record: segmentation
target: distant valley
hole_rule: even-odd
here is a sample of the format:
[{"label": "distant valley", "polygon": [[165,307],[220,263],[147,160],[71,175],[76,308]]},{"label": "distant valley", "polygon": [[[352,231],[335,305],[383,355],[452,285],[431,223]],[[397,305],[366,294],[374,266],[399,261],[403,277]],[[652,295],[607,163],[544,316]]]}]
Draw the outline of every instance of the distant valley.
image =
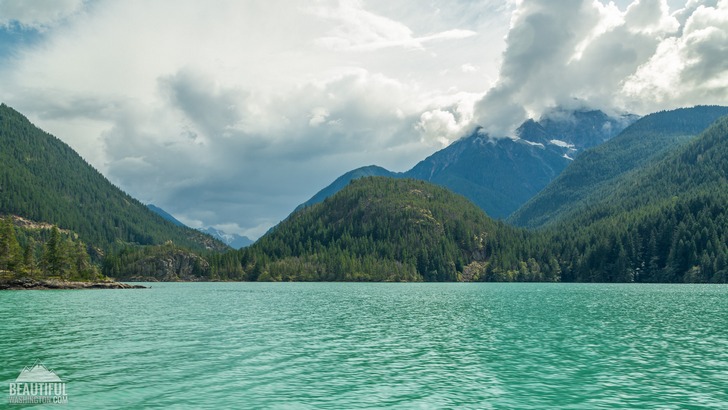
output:
[{"label": "distant valley", "polygon": [[[251,245],[254,241],[247,237],[236,234],[230,234],[218,229],[211,227],[197,229],[200,230],[199,231],[209,235],[214,238],[224,243],[234,249],[239,249]],[[164,210],[152,204],[147,204],[148,208],[166,220],[180,227],[186,227],[186,225]]]}]

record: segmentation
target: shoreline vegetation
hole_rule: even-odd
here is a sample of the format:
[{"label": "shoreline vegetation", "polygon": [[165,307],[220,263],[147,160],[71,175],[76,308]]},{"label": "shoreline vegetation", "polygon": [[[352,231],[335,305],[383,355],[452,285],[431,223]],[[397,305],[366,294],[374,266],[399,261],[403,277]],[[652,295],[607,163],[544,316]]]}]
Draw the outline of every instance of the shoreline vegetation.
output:
[{"label": "shoreline vegetation", "polygon": [[74,232],[59,229],[56,225],[45,223],[34,223],[20,217],[11,215],[0,219],[0,290],[49,290],[72,289],[138,289],[146,287],[118,282],[114,279],[101,273],[97,265],[92,262],[89,251],[99,252],[82,242]]}]

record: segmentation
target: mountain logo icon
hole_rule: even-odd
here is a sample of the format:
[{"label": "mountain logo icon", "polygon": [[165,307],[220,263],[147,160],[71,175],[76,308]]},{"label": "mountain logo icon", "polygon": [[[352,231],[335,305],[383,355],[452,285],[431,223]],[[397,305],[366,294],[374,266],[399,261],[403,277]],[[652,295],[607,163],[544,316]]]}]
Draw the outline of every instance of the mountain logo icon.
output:
[{"label": "mountain logo icon", "polygon": [[28,366],[24,367],[15,381],[17,383],[61,383],[62,381],[53,370],[47,368],[40,360],[36,360],[33,366],[29,367]]}]

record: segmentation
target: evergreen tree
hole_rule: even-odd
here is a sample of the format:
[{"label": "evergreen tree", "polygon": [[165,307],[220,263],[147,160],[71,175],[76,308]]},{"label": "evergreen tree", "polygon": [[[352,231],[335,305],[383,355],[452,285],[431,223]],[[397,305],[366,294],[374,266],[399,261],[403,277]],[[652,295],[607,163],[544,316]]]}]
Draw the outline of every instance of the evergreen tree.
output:
[{"label": "evergreen tree", "polygon": [[29,238],[23,252],[23,262],[25,270],[31,277],[36,273],[37,269],[35,258],[35,241],[31,238]]},{"label": "evergreen tree", "polygon": [[59,229],[55,225],[51,230],[50,238],[46,243],[44,247],[43,262],[43,269],[51,276],[56,276],[64,279],[68,272],[67,268],[68,264],[68,255],[66,252],[65,242],[61,236]]},{"label": "evergreen tree", "polygon": [[88,254],[86,245],[80,240],[73,244],[71,244],[72,249],[71,256],[73,260],[73,267],[75,278],[82,280],[93,280],[97,278],[98,274],[98,269],[92,264]]},{"label": "evergreen tree", "polygon": [[21,248],[17,240],[13,220],[11,216],[6,216],[8,217],[0,219],[0,270],[4,270],[14,272],[19,272],[23,266],[23,261]]}]

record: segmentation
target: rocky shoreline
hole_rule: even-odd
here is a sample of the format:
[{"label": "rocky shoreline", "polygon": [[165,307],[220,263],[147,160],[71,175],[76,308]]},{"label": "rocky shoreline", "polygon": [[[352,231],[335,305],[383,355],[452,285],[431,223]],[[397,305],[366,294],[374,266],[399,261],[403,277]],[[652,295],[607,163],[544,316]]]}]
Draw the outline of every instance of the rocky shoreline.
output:
[{"label": "rocky shoreline", "polygon": [[19,278],[21,279],[0,280],[0,290],[53,290],[76,289],[146,289],[147,287],[139,285],[132,285],[124,283],[111,281],[89,282],[65,281],[53,279],[43,279]]}]

